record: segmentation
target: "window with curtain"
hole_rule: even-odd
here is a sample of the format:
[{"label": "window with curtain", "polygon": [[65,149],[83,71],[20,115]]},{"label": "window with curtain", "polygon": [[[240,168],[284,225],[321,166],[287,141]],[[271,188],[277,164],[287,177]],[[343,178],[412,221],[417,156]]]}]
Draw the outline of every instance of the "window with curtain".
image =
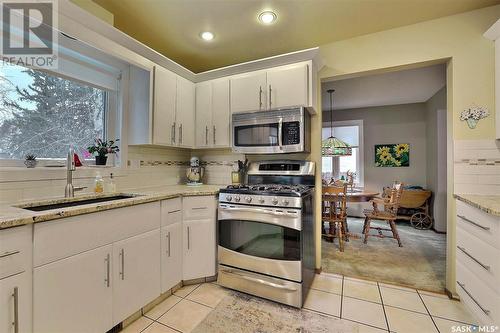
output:
[{"label": "window with curtain", "polygon": [[[356,174],[354,181],[356,186],[363,187],[363,170],[362,137],[362,121],[356,121],[334,122],[333,131],[334,136],[352,146],[352,155],[348,156],[328,157],[329,156],[322,157],[322,178],[328,180],[332,178],[339,179],[343,177],[346,178],[348,171]],[[330,127],[323,127],[322,132],[322,139],[326,139],[331,135],[331,131]]]}]

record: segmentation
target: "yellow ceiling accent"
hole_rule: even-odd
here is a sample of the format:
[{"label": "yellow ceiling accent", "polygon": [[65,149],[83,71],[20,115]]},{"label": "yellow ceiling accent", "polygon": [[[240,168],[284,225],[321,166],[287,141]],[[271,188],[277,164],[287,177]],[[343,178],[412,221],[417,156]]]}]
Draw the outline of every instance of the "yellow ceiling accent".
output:
[{"label": "yellow ceiling accent", "polygon": [[[199,72],[243,62],[317,46],[327,43],[407,25],[489,6],[500,4],[500,0],[269,0],[265,1],[251,0],[93,0],[114,15],[114,26],[194,72]],[[259,25],[258,14],[270,8],[279,16],[272,25]],[[203,31],[212,31],[216,37],[208,43],[200,39],[198,34]]]}]

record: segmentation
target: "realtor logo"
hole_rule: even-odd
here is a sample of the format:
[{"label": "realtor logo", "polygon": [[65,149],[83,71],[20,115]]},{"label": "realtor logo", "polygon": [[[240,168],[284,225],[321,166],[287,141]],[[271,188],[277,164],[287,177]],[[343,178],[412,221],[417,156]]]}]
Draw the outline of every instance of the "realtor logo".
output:
[{"label": "realtor logo", "polygon": [[2,62],[28,67],[57,68],[57,23],[56,0],[43,0],[39,1],[33,0],[4,0],[0,2],[2,27],[1,40]]}]

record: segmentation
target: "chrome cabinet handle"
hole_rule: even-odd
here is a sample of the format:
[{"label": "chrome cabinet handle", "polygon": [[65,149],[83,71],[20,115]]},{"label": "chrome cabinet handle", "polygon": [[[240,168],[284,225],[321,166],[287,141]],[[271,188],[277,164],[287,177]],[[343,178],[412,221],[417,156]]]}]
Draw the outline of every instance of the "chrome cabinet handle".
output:
[{"label": "chrome cabinet handle", "polygon": [[125,257],[124,249],[121,249],[120,253],[121,265],[121,269],[119,273],[120,277],[121,275],[121,280],[124,280],[124,265],[125,261],[124,257]]},{"label": "chrome cabinet handle", "polygon": [[190,228],[188,225],[187,230],[187,245],[189,251],[190,248]]},{"label": "chrome cabinet handle", "polygon": [[183,142],[183,135],[182,124],[180,124],[179,127],[179,144],[182,144]]},{"label": "chrome cabinet handle", "polygon": [[179,212],[182,210],[178,209],[177,210],[169,211],[168,210],[168,214],[177,213],[175,212]]},{"label": "chrome cabinet handle", "polygon": [[0,258],[4,258],[10,256],[20,253],[20,251],[18,250],[14,251],[9,251],[5,252],[2,254],[0,254]]},{"label": "chrome cabinet handle", "polygon": [[206,134],[205,132],[206,136],[206,145],[208,145],[208,126],[206,126]]},{"label": "chrome cabinet handle", "polygon": [[259,109],[262,109],[263,104],[262,101],[262,95],[263,89],[262,91],[262,86],[259,86]]},{"label": "chrome cabinet handle", "polygon": [[173,122],[172,127],[172,143],[176,143],[176,124],[177,123]]},{"label": "chrome cabinet handle", "polygon": [[280,150],[284,149],[281,147],[283,146],[282,137],[283,120],[280,116],[279,120],[278,129],[278,143]]},{"label": "chrome cabinet handle", "polygon": [[485,269],[485,270],[490,271],[490,266],[484,264],[474,257],[469,253],[467,252],[465,248],[462,247],[457,245],[457,248],[461,251],[467,256],[478,264]]},{"label": "chrome cabinet handle", "polygon": [[216,145],[216,127],[217,126],[213,125],[213,144]]},{"label": "chrome cabinet handle", "polygon": [[469,219],[462,215],[458,215],[457,213],[457,217],[461,218],[463,221],[468,222],[468,223],[480,228],[486,231],[490,230],[490,228],[488,227],[483,226]]},{"label": "chrome cabinet handle", "polygon": [[266,285],[271,287],[289,291],[294,292],[298,289],[285,286],[275,283],[263,280],[263,279],[256,278],[236,273],[231,270],[223,270],[221,271],[227,274],[235,275],[241,278],[251,282],[255,282]]},{"label": "chrome cabinet handle", "polygon": [[14,333],[19,333],[19,296],[18,287],[14,287],[12,297],[13,297],[14,315],[14,320],[12,323],[12,324],[14,328]]},{"label": "chrome cabinet handle", "polygon": [[168,247],[167,245],[168,251],[167,253],[169,258],[171,256],[170,254],[171,248],[170,244],[171,246],[171,239],[170,232],[168,232],[167,235],[167,241]]},{"label": "chrome cabinet handle", "polygon": [[106,287],[110,287],[110,255],[109,252],[104,260],[106,265],[106,276],[104,282],[105,280],[105,285]]},{"label": "chrome cabinet handle", "polygon": [[474,302],[488,317],[490,313],[490,310],[488,310],[482,307],[477,301],[465,287],[465,284],[461,283],[457,280],[457,283],[464,291]]},{"label": "chrome cabinet handle", "polygon": [[193,207],[192,210],[204,210],[208,208],[209,207]]},{"label": "chrome cabinet handle", "polygon": [[270,84],[269,86],[269,107],[271,110],[272,106],[272,88]]}]

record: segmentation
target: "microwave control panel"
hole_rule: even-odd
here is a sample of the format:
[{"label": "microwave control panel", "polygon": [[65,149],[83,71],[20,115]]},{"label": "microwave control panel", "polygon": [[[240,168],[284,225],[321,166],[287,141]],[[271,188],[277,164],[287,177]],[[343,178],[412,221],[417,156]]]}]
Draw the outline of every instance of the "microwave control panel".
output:
[{"label": "microwave control panel", "polygon": [[282,124],[283,128],[283,137],[282,139],[283,145],[293,145],[300,144],[300,122],[296,121],[294,122],[285,122]]}]

